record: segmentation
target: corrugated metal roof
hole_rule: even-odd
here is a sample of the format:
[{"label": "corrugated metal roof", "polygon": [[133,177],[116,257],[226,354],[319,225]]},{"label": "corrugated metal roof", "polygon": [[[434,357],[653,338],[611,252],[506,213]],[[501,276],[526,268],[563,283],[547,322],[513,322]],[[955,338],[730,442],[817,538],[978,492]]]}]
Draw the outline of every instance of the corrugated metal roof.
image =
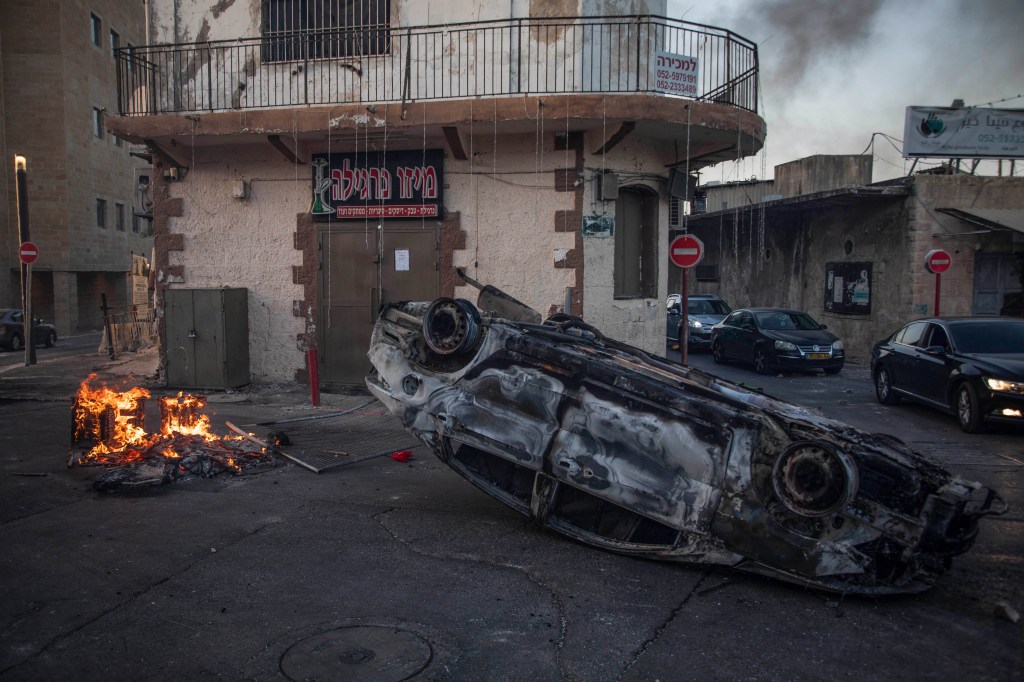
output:
[{"label": "corrugated metal roof", "polygon": [[1013,230],[1024,233],[1024,208],[1008,209],[949,208],[936,208],[937,211],[966,221],[975,224],[995,230]]},{"label": "corrugated metal roof", "polygon": [[776,212],[809,210],[870,201],[901,199],[909,195],[909,189],[902,185],[877,185],[865,186],[852,186],[789,198],[779,199],[702,214],[692,214],[686,217],[687,224],[715,221],[730,220],[735,216],[749,212],[763,210],[770,214]]}]

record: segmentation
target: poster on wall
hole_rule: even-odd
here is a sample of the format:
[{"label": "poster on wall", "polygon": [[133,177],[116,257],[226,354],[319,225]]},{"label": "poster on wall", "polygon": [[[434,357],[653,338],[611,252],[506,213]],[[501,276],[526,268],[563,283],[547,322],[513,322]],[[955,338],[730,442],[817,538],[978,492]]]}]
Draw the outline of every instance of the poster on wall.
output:
[{"label": "poster on wall", "polygon": [[583,228],[582,233],[584,237],[610,237],[614,235],[614,216],[608,215],[589,215],[583,217]]},{"label": "poster on wall", "polygon": [[829,312],[844,314],[870,314],[871,306],[872,262],[828,262],[826,266],[826,279],[824,309]]},{"label": "poster on wall", "polygon": [[348,153],[314,154],[312,162],[313,174],[311,215],[318,221],[375,218],[393,219],[406,218],[436,218],[442,216],[443,154],[442,150],[403,150]]}]

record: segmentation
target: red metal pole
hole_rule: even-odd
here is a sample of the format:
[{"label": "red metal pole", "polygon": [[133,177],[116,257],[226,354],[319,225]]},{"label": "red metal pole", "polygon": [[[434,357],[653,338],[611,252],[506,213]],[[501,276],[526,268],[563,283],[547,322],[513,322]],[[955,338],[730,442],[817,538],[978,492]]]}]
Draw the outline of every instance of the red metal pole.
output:
[{"label": "red metal pole", "polygon": [[685,366],[688,362],[688,276],[689,268],[682,268],[681,307],[681,321],[679,335],[680,343],[681,363]]},{"label": "red metal pole", "polygon": [[313,406],[320,406],[320,391],[318,369],[318,354],[316,348],[310,348],[307,352],[307,359],[310,385],[311,395],[311,401]]},{"label": "red metal pole", "polygon": [[936,317],[940,316],[940,301],[941,279],[941,273],[935,273],[935,295],[934,314]]}]

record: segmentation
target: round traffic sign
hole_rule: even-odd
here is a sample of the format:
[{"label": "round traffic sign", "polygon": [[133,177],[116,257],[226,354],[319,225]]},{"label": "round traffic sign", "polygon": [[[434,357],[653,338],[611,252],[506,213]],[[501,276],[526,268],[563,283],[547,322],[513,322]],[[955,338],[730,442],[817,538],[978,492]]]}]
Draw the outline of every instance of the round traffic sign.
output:
[{"label": "round traffic sign", "polygon": [[669,251],[670,260],[677,266],[683,268],[689,268],[698,264],[702,259],[704,255],[704,246],[701,240],[695,236],[686,234],[674,238],[670,244]]},{"label": "round traffic sign", "polygon": [[32,241],[27,241],[22,243],[19,249],[19,256],[22,263],[27,264],[31,264],[36,261],[39,253],[36,245]]},{"label": "round traffic sign", "polygon": [[925,257],[925,266],[928,271],[934,274],[939,274],[945,272],[951,267],[952,261],[950,254],[942,249],[935,249],[928,252]]}]

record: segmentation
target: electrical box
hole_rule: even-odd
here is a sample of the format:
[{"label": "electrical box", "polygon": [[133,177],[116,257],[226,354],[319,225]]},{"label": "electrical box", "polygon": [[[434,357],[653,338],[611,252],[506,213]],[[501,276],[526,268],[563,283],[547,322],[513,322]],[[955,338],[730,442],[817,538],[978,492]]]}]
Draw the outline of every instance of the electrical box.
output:
[{"label": "electrical box", "polygon": [[221,288],[217,289],[168,289],[165,293],[167,383],[169,387],[219,389],[233,388],[250,383],[247,288]]},{"label": "electrical box", "polygon": [[597,174],[598,194],[599,200],[617,200],[619,192],[619,179],[616,173],[605,172]]}]

